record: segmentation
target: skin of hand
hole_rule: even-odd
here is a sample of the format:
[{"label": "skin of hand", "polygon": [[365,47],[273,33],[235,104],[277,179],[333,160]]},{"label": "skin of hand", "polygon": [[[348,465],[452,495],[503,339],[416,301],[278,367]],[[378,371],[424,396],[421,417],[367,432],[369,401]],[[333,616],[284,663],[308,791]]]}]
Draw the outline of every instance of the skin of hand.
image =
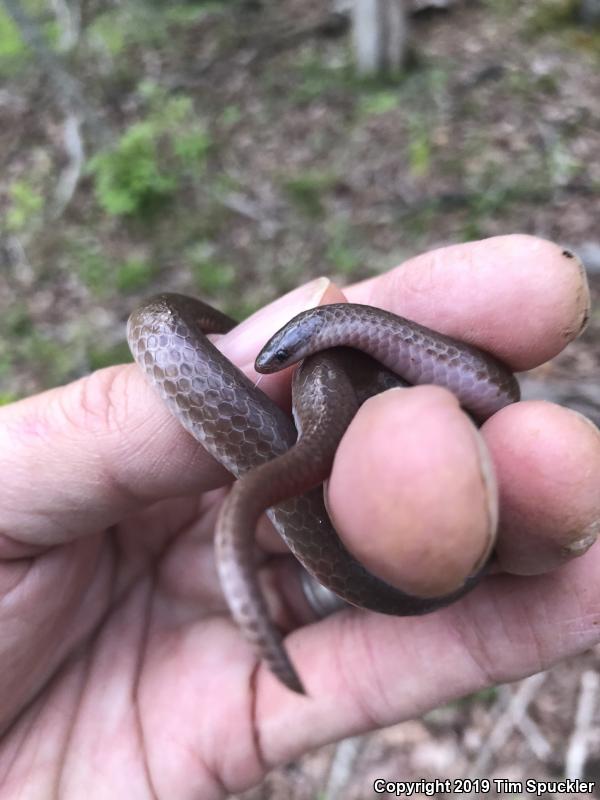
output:
[{"label": "skin of hand", "polygon": [[[305,699],[286,690],[257,662],[226,612],[214,569],[212,533],[227,475],[174,421],[133,364],[101,370],[76,382],[0,409],[0,456],[3,480],[0,496],[0,798],[221,798],[257,784],[267,770],[321,744],[413,717],[458,696],[542,670],[600,641],[600,550],[590,547],[600,528],[600,434],[580,414],[543,402],[523,402],[500,411],[477,432],[447,391],[432,386],[389,391],[364,405],[342,441],[326,491],[328,507],[345,542],[368,566],[410,591],[435,594],[444,584],[444,564],[455,576],[475,565],[490,546],[499,511],[497,572],[455,605],[422,618],[396,618],[350,609],[316,622],[298,588],[297,569],[265,523],[258,540],[271,554],[263,576],[274,616],[289,631],[287,645],[311,696]],[[545,362],[579,334],[588,312],[589,297],[581,264],[552,243],[526,236],[508,236],[433,251],[345,291],[348,300],[380,306],[490,350],[519,371]],[[218,342],[226,355],[251,375],[254,356],[267,337],[300,310],[344,297],[324,279],[317,279],[260,311]],[[286,403],[289,373],[265,377],[260,388]],[[467,554],[452,561],[455,549]]]}]

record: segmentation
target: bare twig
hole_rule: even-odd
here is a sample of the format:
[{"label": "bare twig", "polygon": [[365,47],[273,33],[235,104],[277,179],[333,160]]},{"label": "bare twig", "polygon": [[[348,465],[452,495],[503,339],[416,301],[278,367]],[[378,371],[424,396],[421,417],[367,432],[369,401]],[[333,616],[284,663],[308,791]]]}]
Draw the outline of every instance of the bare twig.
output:
[{"label": "bare twig", "polygon": [[512,695],[508,689],[503,690],[499,705],[506,703],[506,707],[501,713],[487,739],[470,771],[470,777],[475,778],[487,772],[495,753],[501,749],[508,740],[512,732],[526,716],[528,706],[538,691],[545,679],[545,673],[539,673],[521,681],[517,689]]},{"label": "bare twig", "polygon": [[356,762],[364,746],[367,736],[356,736],[341,741],[337,746],[330,766],[329,773],[324,793],[325,800],[336,800],[346,794],[349,783],[355,770]]},{"label": "bare twig", "polygon": [[20,238],[15,235],[9,235],[5,238],[0,238],[0,265],[3,269],[4,276],[12,283],[13,288],[18,287],[18,290],[22,292],[23,287],[32,285],[35,276],[35,272],[29,261],[23,244]]},{"label": "bare twig", "polygon": [[545,762],[552,754],[552,747],[548,740],[541,732],[539,727],[529,716],[525,715],[517,722],[517,727],[527,741],[532,751],[540,761]]},{"label": "bare twig", "polygon": [[589,743],[589,736],[597,700],[599,677],[595,671],[587,670],[581,675],[579,699],[576,713],[575,724],[567,750],[565,762],[565,774],[567,778],[578,779],[583,778]]},{"label": "bare twig", "polygon": [[272,239],[279,231],[281,227],[280,223],[275,219],[267,215],[257,202],[237,192],[231,192],[224,197],[221,202],[224,207],[237,214],[258,223],[261,236],[266,239]]},{"label": "bare twig", "polygon": [[80,121],[75,114],[71,114],[64,123],[64,147],[69,159],[58,180],[55,192],[53,206],[49,217],[54,220],[60,217],[71,201],[76,190],[82,170],[85,158],[84,148],[80,132]]},{"label": "bare twig", "polygon": [[60,34],[59,36],[58,47],[61,52],[68,52],[74,47],[78,40],[81,20],[81,11],[78,2],[72,2],[70,6],[66,0],[49,0],[56,17]]},{"label": "bare twig", "polygon": [[48,46],[43,35],[35,21],[26,14],[19,0],[1,0],[11,18],[17,27],[24,42],[31,48],[50,81],[54,95],[57,104],[67,116],[75,114],[85,120],[93,137],[100,143],[109,139],[109,131],[94,110],[85,99],[78,81],[67,71],[59,58]]}]

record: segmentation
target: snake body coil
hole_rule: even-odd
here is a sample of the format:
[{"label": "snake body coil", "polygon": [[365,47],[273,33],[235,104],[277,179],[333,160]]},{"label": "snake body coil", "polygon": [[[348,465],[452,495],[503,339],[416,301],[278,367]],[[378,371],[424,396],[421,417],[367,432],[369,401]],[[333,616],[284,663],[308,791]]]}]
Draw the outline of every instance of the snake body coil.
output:
[{"label": "snake body coil", "polygon": [[358,407],[366,398],[389,387],[411,383],[434,383],[449,387],[479,423],[520,396],[517,381],[507,368],[489,354],[377,308],[350,304],[322,306],[300,314],[270,339],[259,355],[256,369],[269,373],[304,358],[293,379],[294,415],[300,429],[299,438],[292,422],[282,410],[250,382],[205,336],[205,332],[226,332],[236,323],[204,303],[182,295],[164,294],[151,298],[129,316],[128,342],[135,359],[176,418],[237,480],[223,505],[216,531],[217,565],[227,602],[241,629],[280,680],[293,691],[304,692],[303,686],[284,648],[279,631],[270,621],[254,568],[253,541],[256,522],[264,509],[298,560],[320,582],[352,605],[402,616],[428,613],[453,601],[473,587],[480,575],[471,577],[459,590],[443,597],[425,599],[411,596],[369,573],[344,547],[327,517],[320,485],[329,473],[337,445]]}]

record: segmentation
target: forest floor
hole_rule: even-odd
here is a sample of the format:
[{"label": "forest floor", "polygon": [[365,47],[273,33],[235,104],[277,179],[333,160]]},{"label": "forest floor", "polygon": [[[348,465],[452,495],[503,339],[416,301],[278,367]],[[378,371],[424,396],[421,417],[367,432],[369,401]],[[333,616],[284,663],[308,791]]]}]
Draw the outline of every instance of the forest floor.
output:
[{"label": "forest floor", "polygon": [[[269,6],[256,2],[159,4],[134,0],[113,5],[86,3],[79,38],[65,62],[79,98],[57,89],[50,67],[21,45],[7,20],[0,20],[0,400],[8,401],[129,358],[124,341],[124,324],[131,307],[146,294],[165,289],[199,294],[240,318],[267,301],[316,275],[326,274],[342,284],[382,272],[418,252],[450,243],[512,232],[530,233],[557,241],[579,253],[587,267],[594,303],[587,331],[552,362],[522,377],[525,396],[555,399],[585,412],[600,425],[600,34],[573,23],[560,0],[520,3],[513,0],[462,0],[447,13],[417,15],[412,19],[410,65],[397,80],[365,81],[354,76],[348,34],[326,17],[325,2],[288,0]],[[370,798],[372,777],[554,777],[563,773],[581,685],[599,668],[600,649],[548,671],[542,683],[503,687],[339,747],[332,746],[276,772],[246,798]],[[600,729],[590,740],[585,775],[600,776]],[[526,720],[514,718],[514,706],[532,691]],[[43,31],[54,45],[60,32],[48,17]],[[78,178],[73,197],[65,188],[73,171]],[[77,144],[85,146],[84,168],[78,166]],[[345,773],[348,781],[341,791],[332,785]],[[75,119],[85,119],[79,141]]]}]

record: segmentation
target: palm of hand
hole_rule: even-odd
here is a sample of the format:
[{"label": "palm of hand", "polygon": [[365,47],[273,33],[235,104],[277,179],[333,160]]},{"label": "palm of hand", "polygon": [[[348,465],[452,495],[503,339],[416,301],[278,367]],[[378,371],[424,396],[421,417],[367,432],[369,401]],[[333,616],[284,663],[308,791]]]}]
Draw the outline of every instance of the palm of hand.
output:
[{"label": "palm of hand", "polygon": [[20,561],[3,563],[4,585],[16,580],[19,569],[29,570],[10,605],[8,592],[0,622],[0,638],[7,643],[16,618],[29,629],[11,658],[3,679],[10,706],[3,709],[3,719],[10,719],[18,708],[25,708],[6,735],[4,751],[6,790],[29,781],[43,747],[50,766],[40,778],[46,787],[61,783],[61,797],[80,796],[96,769],[101,771],[103,792],[119,786],[137,786],[137,797],[180,796],[184,786],[202,787],[203,797],[221,796],[221,770],[227,771],[225,741],[235,738],[249,753],[247,775],[237,774],[237,779],[248,785],[260,775],[259,757],[252,758],[249,679],[255,661],[227,614],[213,566],[212,529],[219,492],[209,492],[199,500],[163,501],[107,530],[43,552],[23,567]]}]

